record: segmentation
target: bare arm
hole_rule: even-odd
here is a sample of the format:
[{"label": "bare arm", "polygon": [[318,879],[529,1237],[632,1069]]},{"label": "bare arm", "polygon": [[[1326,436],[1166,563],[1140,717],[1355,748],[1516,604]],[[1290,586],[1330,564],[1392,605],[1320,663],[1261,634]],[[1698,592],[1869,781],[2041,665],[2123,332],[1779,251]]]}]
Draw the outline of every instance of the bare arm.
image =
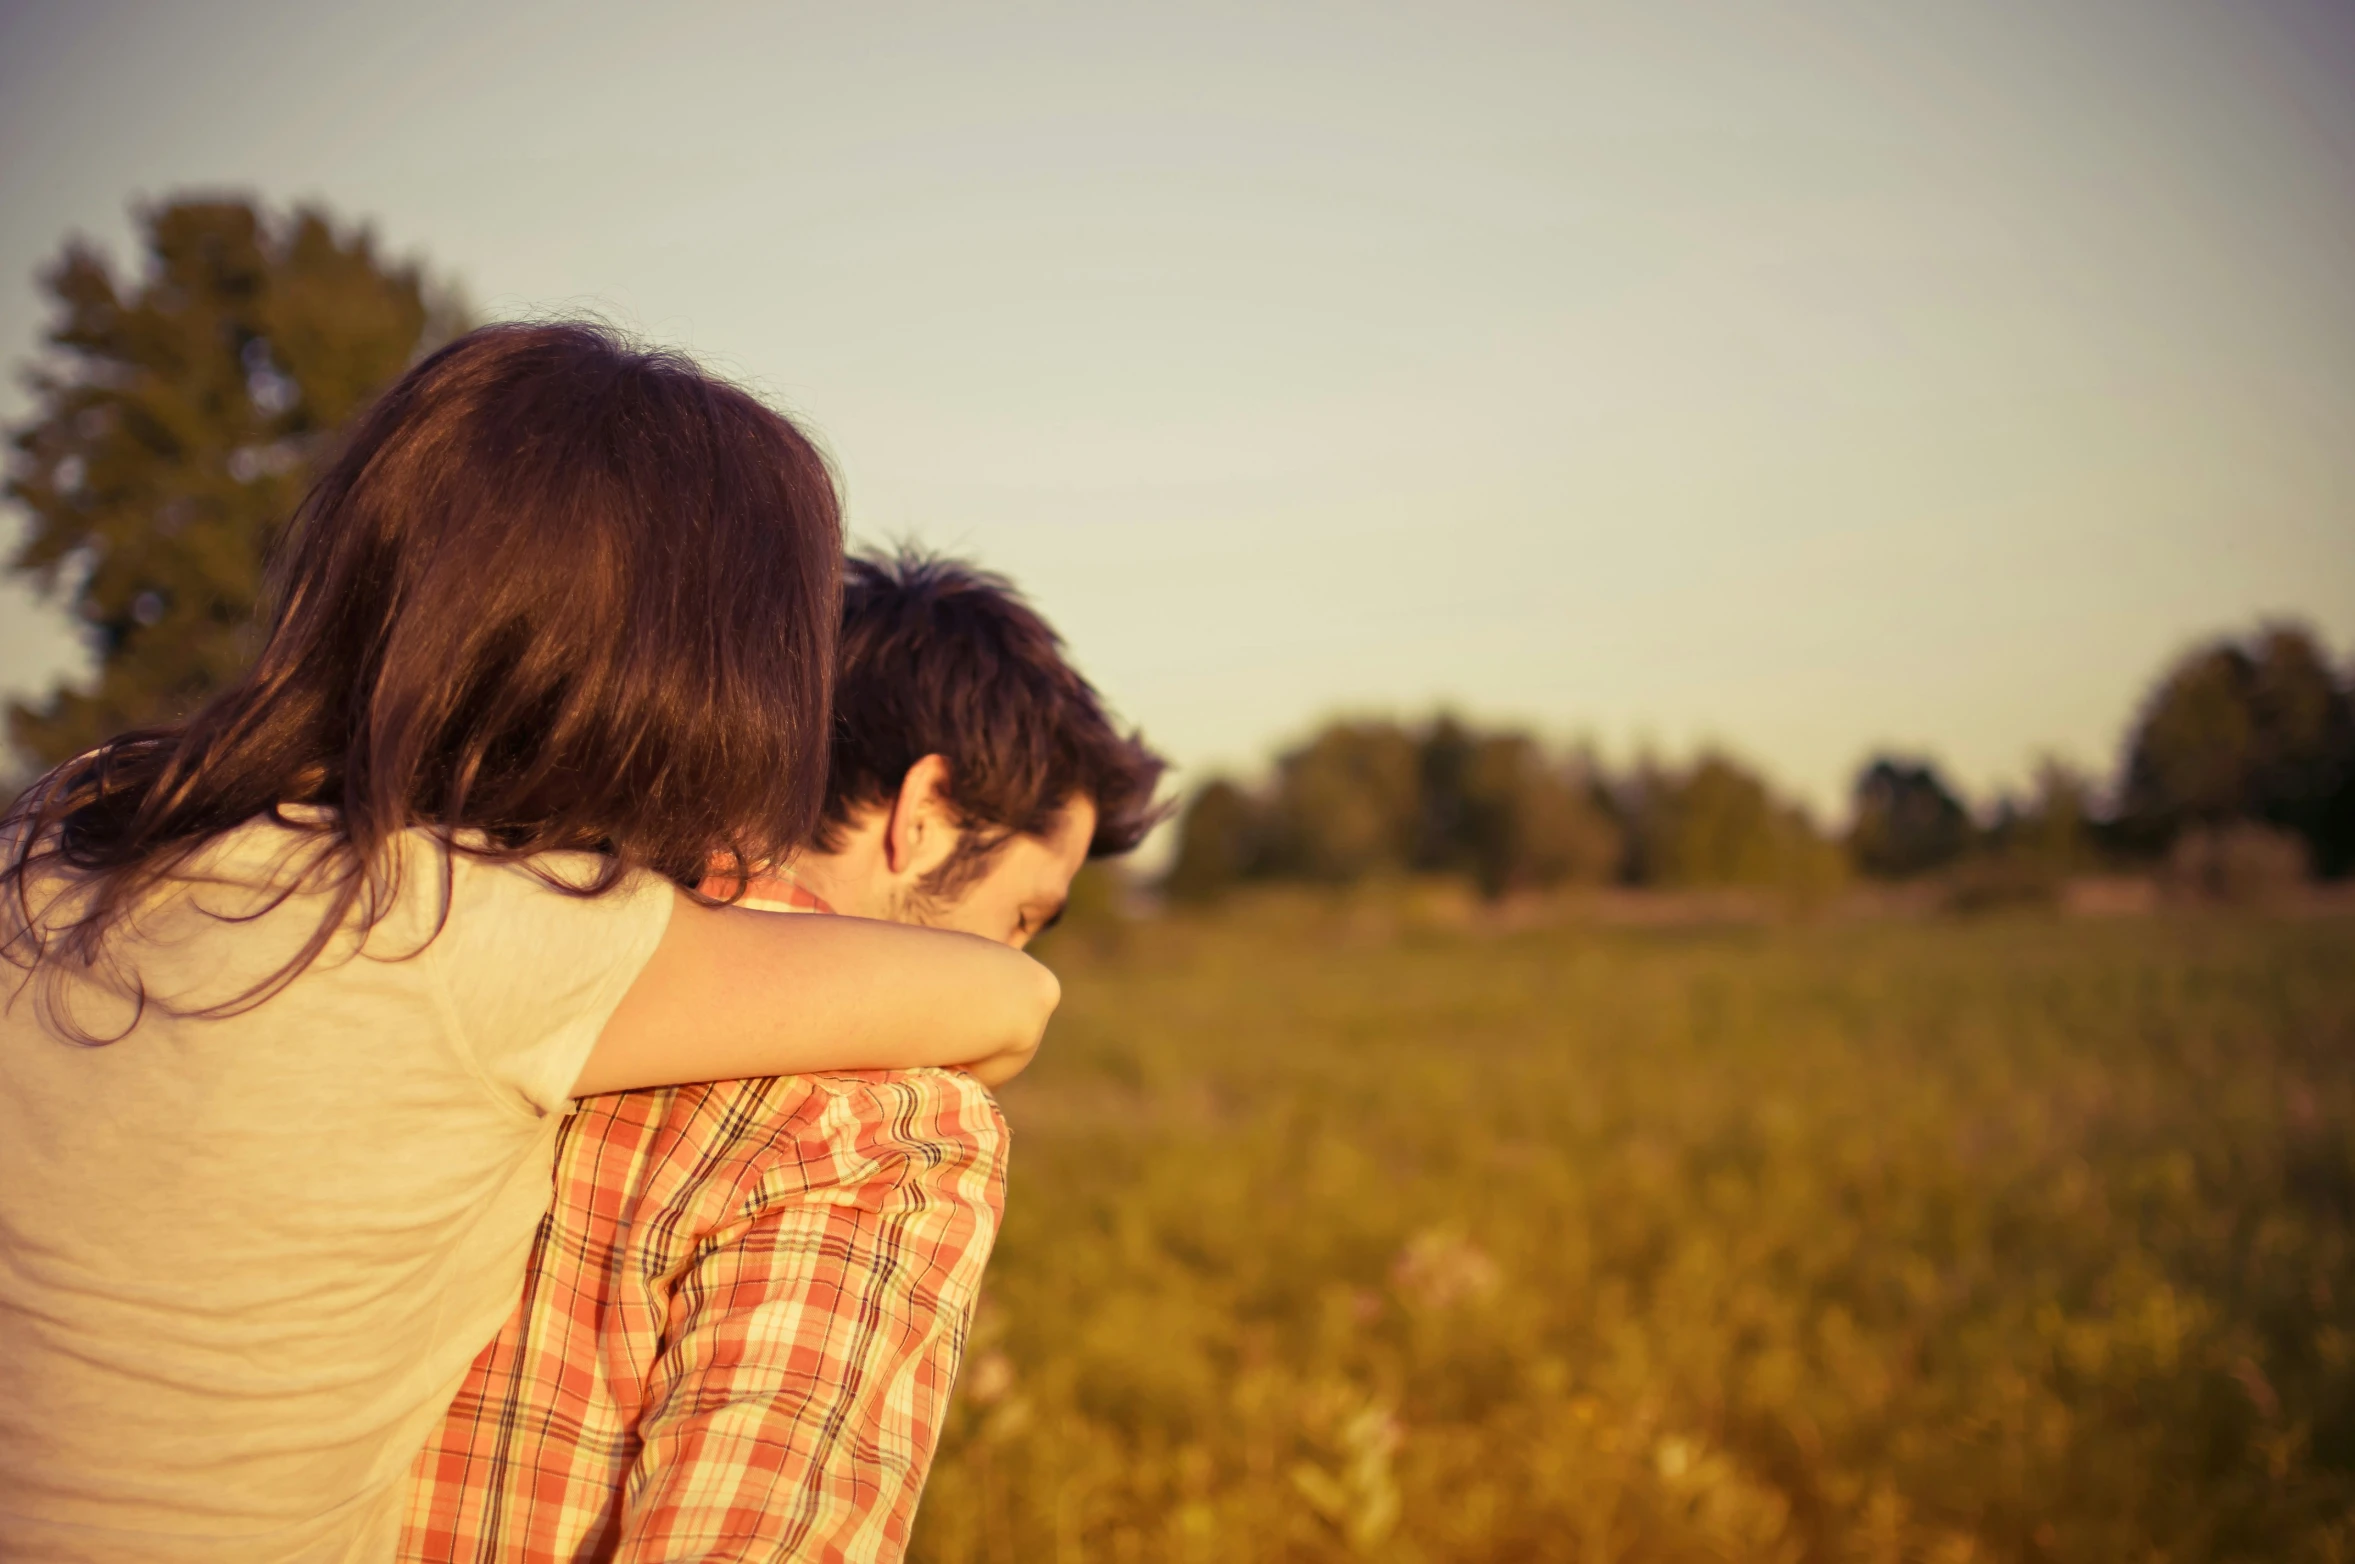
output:
[{"label": "bare arm", "polygon": [[573,1088],[576,1096],[683,1083],[836,1070],[962,1066],[993,1087],[1019,1072],[1034,1053],[1060,996],[1059,983],[1041,964],[1001,944],[976,936],[857,918],[797,916],[699,905],[681,893],[661,942],[607,1024]]}]

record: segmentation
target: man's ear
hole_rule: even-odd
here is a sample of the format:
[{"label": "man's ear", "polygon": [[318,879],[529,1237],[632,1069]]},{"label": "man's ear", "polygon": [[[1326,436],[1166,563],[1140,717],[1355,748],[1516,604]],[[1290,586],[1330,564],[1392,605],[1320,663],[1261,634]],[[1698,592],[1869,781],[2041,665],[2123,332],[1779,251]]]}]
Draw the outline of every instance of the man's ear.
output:
[{"label": "man's ear", "polygon": [[894,875],[922,878],[938,868],[953,853],[961,834],[954,809],[945,795],[951,772],[946,757],[935,752],[918,759],[905,774],[885,825],[883,846],[887,869]]}]

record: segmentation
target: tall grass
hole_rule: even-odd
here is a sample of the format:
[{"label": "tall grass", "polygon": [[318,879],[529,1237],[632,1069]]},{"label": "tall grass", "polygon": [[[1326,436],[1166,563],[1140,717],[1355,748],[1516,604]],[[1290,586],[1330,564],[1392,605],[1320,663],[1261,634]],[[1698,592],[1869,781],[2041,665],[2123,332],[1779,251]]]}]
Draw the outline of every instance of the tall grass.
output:
[{"label": "tall grass", "polygon": [[2049,918],[1710,931],[1555,929],[1500,935],[1359,918],[1297,899],[1136,929],[1117,950],[1065,942],[1066,1010],[1039,1065],[1005,1094],[1017,1146],[1007,1221],[912,1554],[930,1564],[1148,1560],[2125,1561],[2355,1560],[2355,924],[2217,917],[2074,924]]}]

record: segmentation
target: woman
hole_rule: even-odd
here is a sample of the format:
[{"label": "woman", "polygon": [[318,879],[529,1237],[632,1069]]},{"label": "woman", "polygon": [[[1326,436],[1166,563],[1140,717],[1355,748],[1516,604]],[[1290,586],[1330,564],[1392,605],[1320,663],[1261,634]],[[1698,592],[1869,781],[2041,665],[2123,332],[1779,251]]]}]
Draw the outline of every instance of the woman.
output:
[{"label": "woman", "polygon": [[856,920],[770,917],[687,892],[715,862],[740,882],[808,837],[822,792],[841,549],[835,494],[823,461],[788,421],[674,356],[633,349],[588,326],[488,327],[422,361],[364,417],[297,515],[276,565],[267,640],[249,676],[183,723],[123,737],[44,776],[12,809],[0,847],[0,938],[15,969],[0,1044],[0,1558],[358,1560],[390,1555],[402,1474],[472,1358],[510,1311],[547,1190],[553,1132],[574,1094],[807,1069],[965,1064],[994,1082],[1026,1062],[1058,997],[1044,969],[991,941]]}]

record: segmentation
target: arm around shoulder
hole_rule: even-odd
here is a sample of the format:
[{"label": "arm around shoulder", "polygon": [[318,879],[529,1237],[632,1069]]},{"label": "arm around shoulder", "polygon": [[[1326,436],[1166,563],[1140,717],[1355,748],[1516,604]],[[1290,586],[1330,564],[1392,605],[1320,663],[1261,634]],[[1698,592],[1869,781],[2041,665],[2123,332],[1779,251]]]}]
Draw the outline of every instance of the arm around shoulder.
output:
[{"label": "arm around shoulder", "polygon": [[1021,952],[978,936],[850,917],[779,914],[704,905],[676,892],[678,899],[658,947],[607,1022],[573,1089],[577,1096],[689,1082],[828,1071],[946,1066],[966,1068],[991,1087],[1019,1073],[1035,1052],[1061,993],[1053,973]]}]

